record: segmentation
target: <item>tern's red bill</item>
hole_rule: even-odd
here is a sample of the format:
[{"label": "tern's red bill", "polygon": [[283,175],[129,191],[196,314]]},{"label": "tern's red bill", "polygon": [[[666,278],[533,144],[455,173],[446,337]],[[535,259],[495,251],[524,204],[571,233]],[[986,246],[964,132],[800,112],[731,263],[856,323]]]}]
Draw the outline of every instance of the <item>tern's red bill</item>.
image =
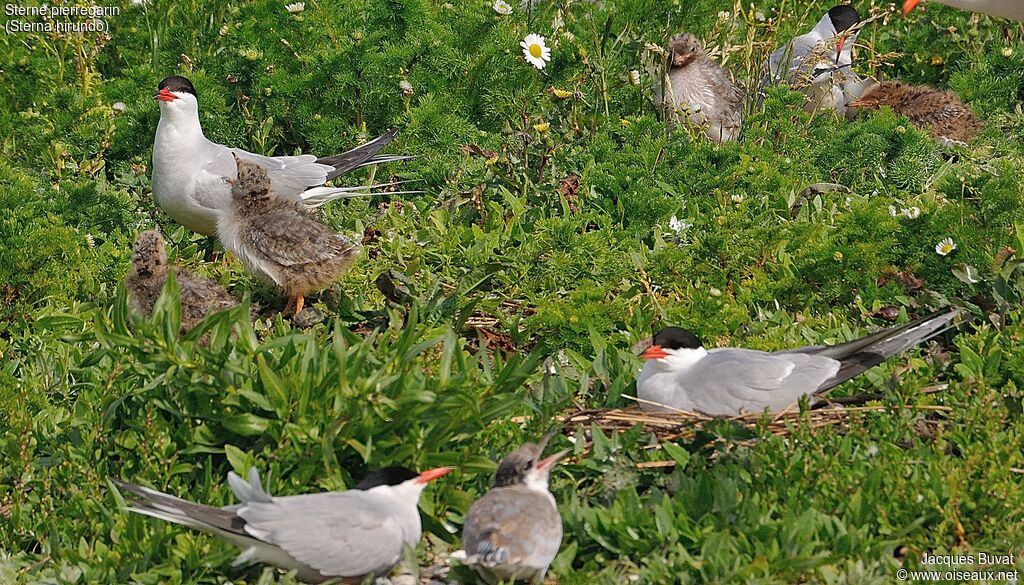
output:
[{"label": "tern's red bill", "polygon": [[838,63],[845,43],[846,39],[845,35],[838,37],[836,52],[836,58],[835,56],[836,63]]},{"label": "tern's red bill", "polygon": [[417,483],[422,483],[424,484],[434,480],[446,474],[455,469],[454,467],[441,467],[422,472],[416,480]]},{"label": "tern's red bill", "polygon": [[910,12],[919,4],[920,0],[906,0],[903,5],[902,12],[903,16],[906,16]]},{"label": "tern's red bill", "polygon": [[661,346],[657,345],[653,345],[646,350],[645,350],[642,356],[645,360],[660,359],[667,357],[669,355]]},{"label": "tern's red bill", "polygon": [[178,99],[170,90],[166,88],[162,88],[153,96],[155,100],[170,102]]}]

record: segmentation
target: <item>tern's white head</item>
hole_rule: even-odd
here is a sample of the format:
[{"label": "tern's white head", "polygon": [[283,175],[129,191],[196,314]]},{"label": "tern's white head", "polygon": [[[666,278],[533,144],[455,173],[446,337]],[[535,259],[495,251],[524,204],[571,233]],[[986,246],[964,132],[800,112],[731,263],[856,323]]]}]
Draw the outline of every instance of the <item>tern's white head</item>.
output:
[{"label": "tern's white head", "polygon": [[443,467],[428,470],[418,474],[406,468],[398,466],[389,466],[370,473],[352,489],[370,492],[376,489],[391,494],[401,501],[411,503],[415,505],[428,483],[452,471],[453,467]]},{"label": "tern's white head", "polygon": [[707,354],[699,337],[690,331],[676,327],[666,327],[657,333],[652,340],[653,344],[641,355],[649,363],[660,369],[679,370],[686,369]]},{"label": "tern's white head", "polygon": [[187,78],[180,76],[165,77],[159,84],[158,91],[154,94],[153,99],[159,101],[161,116],[174,120],[181,119],[198,119],[198,103],[196,91],[193,85]]},{"label": "tern's white head", "polygon": [[860,17],[858,12],[850,5],[843,4],[835,6],[828,11],[823,19],[827,19],[838,38],[835,53],[835,62],[838,63],[845,47],[850,43],[851,46],[858,33],[849,34],[848,31],[860,22]]},{"label": "tern's white head", "polygon": [[531,489],[547,492],[551,470],[557,461],[567,454],[569,450],[562,450],[546,458],[540,459],[545,447],[556,431],[552,430],[545,435],[539,443],[525,443],[503,459],[499,465],[494,478],[494,488],[516,485],[523,485]]}]

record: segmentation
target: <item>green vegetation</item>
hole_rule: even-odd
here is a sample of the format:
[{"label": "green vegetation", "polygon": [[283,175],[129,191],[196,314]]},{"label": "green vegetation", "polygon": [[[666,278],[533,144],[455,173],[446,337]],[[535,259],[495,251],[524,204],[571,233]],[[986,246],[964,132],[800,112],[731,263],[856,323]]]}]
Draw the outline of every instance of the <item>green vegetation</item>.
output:
[{"label": "green vegetation", "polygon": [[[431,486],[421,501],[425,530],[421,566],[457,547],[463,514],[489,483],[495,460],[576,409],[628,406],[639,361],[629,348],[663,323],[686,325],[713,343],[766,349],[843,340],[955,301],[972,309],[976,320],[961,333],[891,361],[837,390],[836,395],[879,390],[889,411],[856,414],[845,428],[795,423],[787,436],[714,424],[690,441],[663,444],[639,427],[622,433],[575,427],[576,453],[554,472],[552,487],[562,509],[566,538],[549,576],[561,583],[891,583],[898,567],[917,568],[921,553],[1020,553],[1024,535],[1024,369],[1020,301],[1024,291],[1024,31],[1020,26],[931,4],[906,19],[894,15],[871,24],[861,34],[857,70],[952,88],[986,121],[986,130],[967,148],[946,148],[886,110],[850,122],[800,111],[801,96],[779,87],[748,117],[744,144],[712,145],[683,131],[668,133],[653,107],[652,44],[686,25],[742,79],[755,72],[770,49],[818,21],[821,5],[768,0],[747,11],[709,1],[553,1],[501,17],[486,1],[311,0],[294,16],[278,1],[150,0],[109,19],[111,35],[25,33],[0,37],[0,407],[0,583],[292,583],[292,578],[264,567],[233,569],[234,548],[206,535],[122,512],[107,477],[118,476],[210,504],[234,503],[224,475],[258,465],[276,495],[345,488],[373,467],[456,465],[461,469]],[[354,199],[325,207],[329,225],[365,241],[364,257],[334,288],[310,300],[326,318],[305,330],[276,315],[284,299],[234,263],[204,262],[204,240],[175,225],[155,207],[147,174],[158,109],[151,97],[159,79],[179,72],[198,87],[204,130],[214,140],[268,154],[341,152],[396,125],[403,130],[388,152],[418,154],[417,159],[343,177],[350,185],[388,177],[412,181],[422,195]],[[249,325],[245,306],[217,315],[180,340],[173,294],[150,322],[129,314],[120,286],[135,232],[157,225],[167,235],[171,257],[262,306],[264,317]],[[529,31],[547,36],[553,59],[541,73],[526,63],[518,43]],[[389,270],[409,302],[386,301],[374,281]],[[802,195],[817,182],[839,183],[849,190]],[[950,236],[958,248],[949,256],[936,255],[935,244]],[[693,225],[677,232],[668,226],[672,216]],[[674,467],[637,468],[649,461],[675,461]],[[913,206],[922,212],[915,220],[898,213]]]}]

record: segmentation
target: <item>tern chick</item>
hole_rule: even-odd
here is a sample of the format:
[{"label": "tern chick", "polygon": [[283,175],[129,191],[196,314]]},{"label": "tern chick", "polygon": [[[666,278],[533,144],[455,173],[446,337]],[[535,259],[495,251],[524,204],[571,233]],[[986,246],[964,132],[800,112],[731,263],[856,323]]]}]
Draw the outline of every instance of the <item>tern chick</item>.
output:
[{"label": "tern chick", "polygon": [[693,124],[701,128],[709,139],[717,143],[739,140],[742,124],[743,90],[736,85],[727,71],[708,57],[698,39],[692,33],[679,33],[671,38],[668,46],[669,54],[667,81],[662,101],[668,120],[675,121],[684,116]]},{"label": "tern chick", "polygon": [[272,190],[268,172],[261,166],[236,155],[237,179],[224,178],[231,184],[232,203],[218,218],[218,236],[225,248],[233,251],[248,268],[263,275],[280,287],[289,296],[285,312],[294,304],[296,314],[302,311],[305,294],[325,288],[338,278],[357,256],[359,247],[354,241],[332,231],[317,220],[303,204],[295,200],[277,197]]},{"label": "tern chick", "polygon": [[908,85],[898,81],[885,81],[867,91],[861,99],[851,103],[851,107],[861,107],[871,109],[888,106],[896,113],[907,117],[916,127],[929,130],[934,137],[941,140],[964,143],[976,135],[983,125],[970,108],[951,92],[938,90],[924,85]]},{"label": "tern chick", "polygon": [[541,454],[555,432],[551,430],[536,444],[527,442],[503,459],[496,472],[492,489],[470,507],[463,530],[464,549],[452,555],[484,575],[504,580],[528,579],[535,584],[542,584],[548,568],[558,552],[562,537],[562,522],[555,500],[548,488],[550,471],[558,460],[569,452],[564,450],[542,459]]},{"label": "tern chick", "polygon": [[[132,267],[125,280],[131,308],[146,317],[150,316],[164,286],[170,269],[164,239],[158,231],[152,230],[139,233],[134,244],[132,254]],[[181,319],[181,332],[186,333],[208,315],[237,305],[237,301],[218,283],[194,274],[182,268],[174,268],[180,295]]]}]

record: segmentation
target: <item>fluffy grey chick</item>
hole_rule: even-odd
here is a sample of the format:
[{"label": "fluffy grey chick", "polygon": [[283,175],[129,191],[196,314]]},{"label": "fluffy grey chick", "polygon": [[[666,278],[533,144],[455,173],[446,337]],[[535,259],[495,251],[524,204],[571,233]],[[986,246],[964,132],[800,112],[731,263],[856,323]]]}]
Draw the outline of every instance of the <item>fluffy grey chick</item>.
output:
[{"label": "fluffy grey chick", "polygon": [[562,522],[555,500],[548,488],[549,474],[555,463],[569,451],[565,449],[541,460],[540,456],[554,432],[545,435],[538,444],[525,443],[502,460],[495,475],[493,488],[470,507],[463,530],[463,550],[452,555],[482,574],[504,580],[530,579],[533,584],[543,583],[546,572],[558,552],[562,537]]},{"label": "fluffy grey chick", "polygon": [[671,38],[668,46],[669,54],[667,81],[662,101],[667,120],[676,121],[685,115],[691,123],[702,128],[706,136],[714,142],[734,141],[739,139],[742,127],[744,91],[735,84],[727,71],[706,55],[698,39],[692,33],[678,33]]},{"label": "fluffy grey chick", "polygon": [[[134,244],[132,254],[132,267],[125,280],[131,308],[146,317],[150,316],[165,284],[169,269],[165,242],[159,231],[151,230],[139,233]],[[180,295],[181,319],[181,333],[187,332],[209,314],[237,305],[237,301],[218,283],[176,267],[175,273]]]},{"label": "fluffy grey chick", "polygon": [[332,231],[317,220],[312,213],[299,202],[274,196],[266,168],[247,160],[236,157],[237,179],[224,178],[231,186],[232,202],[218,218],[218,236],[225,248],[232,251],[251,270],[263,275],[282,289],[288,297],[285,313],[294,304],[296,314],[301,312],[306,294],[325,288],[337,279],[358,254],[358,244]]}]

